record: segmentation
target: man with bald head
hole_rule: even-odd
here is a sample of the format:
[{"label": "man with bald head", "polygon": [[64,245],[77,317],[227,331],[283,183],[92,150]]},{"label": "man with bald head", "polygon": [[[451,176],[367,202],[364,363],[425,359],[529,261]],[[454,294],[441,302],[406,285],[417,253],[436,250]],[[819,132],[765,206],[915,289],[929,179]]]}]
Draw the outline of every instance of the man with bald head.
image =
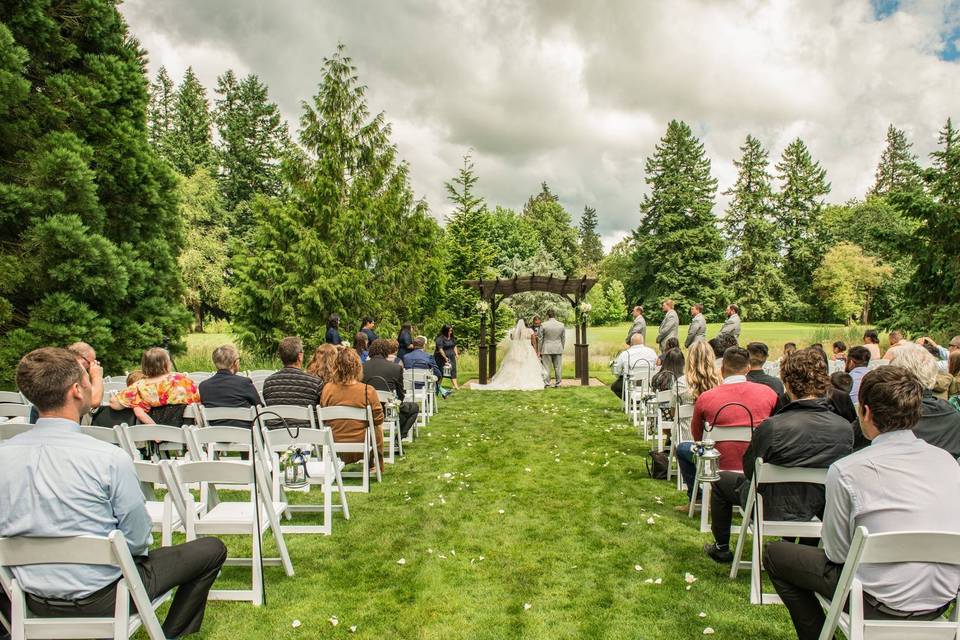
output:
[{"label": "man with bald head", "polygon": [[90,378],[91,384],[91,404],[95,408],[101,405],[104,393],[103,370],[96,356],[97,356],[95,349],[86,342],[77,341],[66,348],[77,357],[79,363],[87,372]]},{"label": "man with bald head", "polygon": [[628,371],[634,376],[646,375],[648,372],[652,375],[656,364],[657,354],[652,348],[645,346],[643,334],[637,333],[630,337],[630,347],[619,354],[613,366],[613,373],[619,377],[610,387],[612,392],[620,398],[622,394],[624,374]]}]

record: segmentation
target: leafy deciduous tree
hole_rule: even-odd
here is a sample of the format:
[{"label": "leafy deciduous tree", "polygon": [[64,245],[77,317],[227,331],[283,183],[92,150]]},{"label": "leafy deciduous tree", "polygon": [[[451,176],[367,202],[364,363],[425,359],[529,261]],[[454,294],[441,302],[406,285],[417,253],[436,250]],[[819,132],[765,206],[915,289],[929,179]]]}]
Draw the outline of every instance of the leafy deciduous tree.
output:
[{"label": "leafy deciduous tree", "polygon": [[813,288],[821,298],[823,304],[836,318],[848,324],[853,318],[861,319],[868,311],[870,298],[874,290],[880,287],[892,273],[891,267],[881,264],[876,258],[866,255],[858,245],[844,242],[834,246],[828,251],[819,267],[813,273]]}]

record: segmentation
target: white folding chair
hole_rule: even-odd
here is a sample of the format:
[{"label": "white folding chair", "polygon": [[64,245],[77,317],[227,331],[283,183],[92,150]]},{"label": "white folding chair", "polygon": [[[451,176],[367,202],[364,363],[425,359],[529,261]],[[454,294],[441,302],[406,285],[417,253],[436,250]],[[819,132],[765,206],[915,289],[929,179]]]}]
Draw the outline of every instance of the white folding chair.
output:
[{"label": "white folding chair", "polygon": [[384,462],[388,464],[395,464],[395,454],[403,455],[402,443],[397,436],[400,428],[399,421],[399,414],[388,410],[388,406],[392,403],[396,402],[396,394],[391,391],[382,391],[378,390],[377,393],[382,406],[383,406],[385,416],[383,425],[384,437]]},{"label": "white folding chair", "polygon": [[[249,600],[256,606],[263,604],[263,580],[262,565],[283,566],[287,576],[293,577],[294,571],[280,527],[278,514],[286,510],[286,504],[273,502],[266,470],[256,456],[253,463],[217,461],[183,462],[170,466],[174,480],[169,489],[178,491],[185,508],[180,516],[183,521],[188,541],[203,535],[247,535],[251,536],[252,558],[228,558],[225,564],[233,566],[250,566],[252,575],[251,590],[210,590],[208,598],[214,600]],[[191,483],[230,485],[244,485],[251,493],[249,501],[221,502],[204,512],[198,512],[193,495],[184,487]],[[275,558],[262,558],[262,538],[271,530],[281,557]],[[252,490],[256,481],[257,492]]]},{"label": "white folding chair", "polygon": [[198,384],[203,381],[213,376],[214,374],[213,372],[203,371],[197,371],[185,374],[196,384]]},{"label": "white folding chair", "polygon": [[5,391],[0,391],[0,403],[7,404],[27,404],[26,399],[19,392]]},{"label": "white folding chair", "polygon": [[[56,538],[13,537],[0,539],[0,581],[11,602],[10,632],[13,639],[48,638],[76,639],[108,637],[118,639],[130,638],[142,625],[151,640],[163,640],[165,636],[155,611],[170,597],[170,591],[151,600],[143,584],[122,532],[116,530],[106,537],[84,536]],[[39,617],[28,608],[24,591],[9,567],[51,564],[87,564],[119,567],[122,576],[117,585],[115,614],[110,617]],[[130,600],[134,601],[135,611],[131,611]]]},{"label": "white folding chair", "polygon": [[[158,448],[161,453],[165,451],[173,451],[182,452],[186,458],[196,460],[200,459],[199,452],[192,450],[192,442],[184,428],[167,425],[155,424],[145,424],[129,426],[125,424],[120,424],[117,429],[121,445],[134,460],[143,460],[140,448],[147,443],[152,442],[159,444]],[[154,456],[153,462],[159,461],[158,457]]]},{"label": "white folding chair", "polygon": [[[167,490],[162,500],[156,500],[154,496],[144,492],[146,510],[151,519],[152,525],[152,532],[161,532],[161,546],[172,546],[172,531],[177,530],[182,530],[183,523],[179,515],[184,509],[183,505],[174,506],[174,497],[180,497],[178,492]],[[134,467],[142,486],[159,487],[168,487],[172,480],[168,467],[171,463],[167,461],[161,461],[157,463],[134,460]]]},{"label": "white folding chair", "polygon": [[15,436],[30,430],[35,425],[29,424],[24,420],[22,421],[18,421],[0,422],[0,441],[7,440]]},{"label": "white folding chair", "polygon": [[[242,454],[262,456],[260,461],[264,469],[269,470],[269,466],[260,446],[258,430],[243,427],[221,426],[184,426],[189,443],[188,448],[194,461],[205,460],[242,461],[240,455],[232,456],[228,454]],[[220,417],[227,419],[243,419],[244,414],[252,420],[255,419],[255,409],[212,409],[208,410],[204,408],[202,412],[204,416],[211,415],[216,419]],[[200,497],[201,503],[211,508],[220,502],[215,483],[202,483],[200,487]],[[245,490],[244,487],[235,488],[235,490]],[[253,450],[250,449],[253,441]]]},{"label": "white folding chair", "polygon": [[88,425],[80,425],[80,432],[84,434],[106,443],[123,447],[116,428],[94,426]]},{"label": "white folding chair", "polygon": [[271,375],[277,371],[275,370],[267,370],[261,369],[259,370],[252,370],[245,373],[246,376],[252,378],[256,377],[265,378]]},{"label": "white folding chair", "polygon": [[414,432],[418,435],[419,427],[428,425],[430,414],[431,394],[430,387],[435,385],[437,379],[432,372],[426,369],[410,369],[404,371],[403,378],[406,398],[410,401],[418,404],[419,412],[417,421],[408,435],[408,441],[412,441]]},{"label": "white folding chair", "polygon": [[[701,482],[702,462],[697,456],[696,463],[696,474],[688,511],[688,516],[692,518],[696,508],[696,499],[698,492],[702,490],[702,499],[700,505],[700,533],[707,533],[711,531],[709,515],[712,490],[712,484]],[[753,428],[749,426],[726,426],[713,428],[709,434],[714,443],[727,442],[743,442],[747,443],[751,442]],[[731,526],[731,532],[740,532],[736,526]]]},{"label": "white folding chair", "polygon": [[761,485],[779,484],[791,482],[824,485],[826,481],[827,468],[784,467],[764,462],[762,458],[757,458],[755,465],[755,471],[743,512],[743,517],[730,575],[731,579],[736,578],[741,563],[746,564],[741,560],[746,537],[752,533],[751,573],[751,591],[750,595],[752,604],[783,604],[777,593],[762,593],[762,550],[764,537],[821,538],[822,522],[818,520],[804,521],[791,521],[769,520],[764,516],[763,495],[757,491]]},{"label": "white folding chair", "polygon": [[376,434],[372,410],[369,405],[363,408],[340,406],[318,407],[317,412],[321,427],[328,427],[331,420],[354,420],[366,422],[364,442],[340,442],[334,441],[334,449],[337,454],[346,453],[362,453],[362,471],[342,471],[341,476],[347,478],[361,478],[361,485],[348,484],[343,487],[347,491],[357,491],[367,493],[370,489],[370,469],[372,465],[375,469],[375,474],[378,482],[382,481],[379,452],[376,445]]},{"label": "white folding chair", "polygon": [[676,485],[677,491],[682,491],[684,487],[683,482],[682,475],[679,470],[679,465],[676,454],[678,445],[682,442],[693,442],[691,430],[691,423],[694,410],[694,404],[681,404],[678,405],[671,433],[671,442],[670,451],[668,457],[668,482],[671,478],[671,474],[676,473]]},{"label": "white folding chair", "polygon": [[[674,423],[677,419],[676,410],[678,403],[678,395],[675,388],[671,388],[663,391],[657,391],[654,397],[654,411],[655,431],[657,443],[657,451],[664,452],[667,437],[671,437],[674,430]],[[669,419],[663,414],[668,413],[674,417]],[[668,482],[670,479],[668,469]]]},{"label": "white folding chair", "polygon": [[879,367],[886,366],[890,364],[889,359],[877,359],[875,360],[871,360],[868,365],[868,370],[873,370]]},{"label": "white folding chair", "polygon": [[[954,598],[949,618],[926,621],[911,619],[864,619],[863,585],[855,575],[861,564],[888,564],[914,562],[960,565],[960,534],[956,533],[915,531],[871,534],[862,526],[856,529],[836,590],[830,600],[815,594],[827,614],[819,640],[832,640],[837,628],[850,640],[903,640],[955,640],[960,637],[960,621],[957,614],[960,609],[960,594]],[[843,611],[846,605],[850,612]]]},{"label": "white folding chair", "polygon": [[0,403],[0,418],[18,418],[29,419],[31,412],[31,406],[20,403]]},{"label": "white folding chair", "polygon": [[[201,405],[199,409],[200,423],[203,429],[217,428],[238,429],[242,431],[225,431],[211,432],[205,436],[201,436],[200,441],[208,436],[212,438],[217,434],[228,436],[228,439],[223,441],[222,446],[214,446],[217,454],[207,459],[215,459],[220,453],[229,452],[248,452],[251,435],[247,427],[224,427],[212,423],[224,420],[241,421],[248,423],[252,427],[256,419],[257,407],[234,407],[212,408]],[[235,440],[240,437],[241,433],[246,433],[246,440]],[[216,444],[216,440],[211,439],[201,444]]]},{"label": "white folding chair", "polygon": [[[349,519],[348,501],[341,474],[343,464],[334,454],[335,445],[329,427],[290,429],[270,429],[261,423],[260,427],[265,449],[271,454],[273,502],[286,504],[286,513],[323,513],[323,525],[281,525],[282,532],[291,534],[318,533],[328,535],[332,534],[332,513],[334,509],[342,511],[345,519]],[[305,464],[305,474],[308,487],[319,486],[323,496],[323,504],[292,504],[284,498],[279,457],[292,448],[298,448],[310,457]],[[334,486],[338,491],[340,503],[334,505],[333,496]]]}]

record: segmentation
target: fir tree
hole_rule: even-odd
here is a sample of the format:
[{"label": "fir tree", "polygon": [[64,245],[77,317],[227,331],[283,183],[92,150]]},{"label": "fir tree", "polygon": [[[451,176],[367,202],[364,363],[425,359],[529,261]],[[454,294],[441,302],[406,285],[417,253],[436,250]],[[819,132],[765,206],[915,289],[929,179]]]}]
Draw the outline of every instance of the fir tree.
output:
[{"label": "fir tree", "polygon": [[522,215],[536,232],[546,252],[556,260],[565,276],[574,276],[580,265],[578,232],[572,225],[572,218],[559,202],[559,198],[551,192],[546,182],[542,182],[540,193],[529,198]]},{"label": "fir tree", "polygon": [[173,82],[170,78],[165,67],[161,66],[157,73],[156,79],[150,87],[150,95],[147,113],[148,139],[150,143],[159,154],[166,159],[170,159],[170,137],[173,127],[176,93]]},{"label": "fir tree", "polygon": [[604,256],[602,244],[596,229],[598,222],[596,210],[591,207],[585,206],[581,217],[579,233],[580,257],[582,265],[594,273]]},{"label": "fir tree", "polygon": [[826,170],[813,160],[804,142],[799,137],[786,147],[776,168],[781,187],[776,204],[776,219],[782,234],[781,252],[784,256],[784,270],[787,282],[803,302],[815,303],[816,297],[811,285],[813,272],[822,260],[825,248],[825,244],[821,232],[821,217],[824,206],[824,198],[830,191],[830,184],[826,179]]},{"label": "fir tree", "polygon": [[256,195],[252,209],[255,225],[249,239],[250,251],[236,257],[236,306],[234,319],[244,344],[263,350],[272,348],[281,337],[295,333],[309,341],[320,342],[328,314],[340,313],[345,327],[355,326],[361,316],[374,315],[384,327],[397,326],[402,319],[418,322],[433,313],[441,297],[444,276],[441,228],[428,214],[425,203],[414,199],[406,164],[399,161],[382,113],[371,117],[365,99],[365,87],[359,84],[355,68],[342,46],[322,63],[323,75],[316,95],[304,105],[300,136],[303,152],[285,160],[283,187],[290,195],[282,200]]},{"label": "fir tree", "polygon": [[179,173],[189,177],[198,167],[214,168],[215,156],[212,140],[212,120],[205,89],[193,71],[189,66],[177,91],[173,117],[173,124],[169,139],[168,158]]},{"label": "fir tree", "polygon": [[916,157],[911,151],[912,143],[908,141],[905,133],[891,124],[888,128],[886,136],[886,146],[882,154],[876,170],[875,183],[867,195],[884,196],[894,192],[909,191],[920,186],[920,169]]},{"label": "fir tree", "polygon": [[738,304],[744,317],[753,320],[774,320],[783,317],[783,312],[796,304],[796,296],[784,280],[781,270],[778,248],[778,230],[773,220],[773,199],[770,175],[768,171],[768,153],[757,139],[749,134],[741,147],[742,157],[733,163],[738,170],[737,182],[723,194],[732,196],[724,219],[725,233],[729,248],[730,260],[729,287],[733,301]]},{"label": "fir tree", "polygon": [[646,181],[651,190],[641,201],[641,221],[634,233],[633,271],[629,291],[631,299],[647,303],[648,310],[656,314],[656,304],[669,296],[681,309],[695,302],[702,302],[710,309],[717,309],[726,301],[723,286],[723,244],[713,210],[717,181],[711,175],[711,164],[704,151],[703,145],[684,122],[674,120],[669,123],[666,133],[646,162]]},{"label": "fir tree", "polygon": [[182,240],[174,192],[174,176],[148,145],[145,116],[148,99],[144,55],[127,30],[114,2],[93,0],[72,5],[69,12],[55,10],[53,2],[0,3],[0,177],[0,266],[4,275],[0,289],[0,381],[9,384],[17,360],[29,350],[46,345],[64,345],[81,338],[94,346],[107,371],[119,372],[139,358],[142,350],[169,337],[175,344],[183,334],[190,316],[180,303],[182,287],[176,263]]},{"label": "fir tree", "polygon": [[287,124],[283,121],[278,106],[269,100],[267,87],[253,74],[239,81],[231,70],[218,78],[215,118],[220,141],[218,156],[221,169],[220,184],[227,210],[233,212],[231,234],[236,237],[246,237],[252,221],[249,215],[249,203],[255,195],[278,196],[281,190],[281,161],[290,144]]}]

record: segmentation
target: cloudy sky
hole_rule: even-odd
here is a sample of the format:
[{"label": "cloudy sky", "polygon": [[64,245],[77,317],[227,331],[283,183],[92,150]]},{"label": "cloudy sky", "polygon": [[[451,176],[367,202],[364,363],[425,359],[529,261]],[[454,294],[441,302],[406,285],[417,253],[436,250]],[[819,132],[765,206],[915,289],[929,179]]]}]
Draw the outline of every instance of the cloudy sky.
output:
[{"label": "cloudy sky", "polygon": [[907,131],[922,159],[935,147],[937,131],[948,116],[959,116],[960,74],[960,0],[806,0],[761,2],[748,0],[548,0],[536,1],[378,0],[126,0],[120,9],[149,53],[151,74],[164,64],[177,82],[191,64],[208,89],[225,69],[260,75],[295,131],[302,101],[315,94],[323,58],[344,42],[366,86],[370,110],[385,112],[402,157],[410,163],[414,188],[439,219],[449,212],[442,184],[455,173],[465,152],[472,147],[482,195],[491,203],[517,208],[546,180],[576,220],[586,203],[598,210],[601,232],[608,246],[638,224],[638,204],[645,190],[643,165],[672,117],[686,120],[704,142],[722,191],[736,179],[732,163],[747,132],[761,138],[775,160],[790,139],[801,136],[828,171],[835,203],[861,195],[870,185],[889,122]]}]

